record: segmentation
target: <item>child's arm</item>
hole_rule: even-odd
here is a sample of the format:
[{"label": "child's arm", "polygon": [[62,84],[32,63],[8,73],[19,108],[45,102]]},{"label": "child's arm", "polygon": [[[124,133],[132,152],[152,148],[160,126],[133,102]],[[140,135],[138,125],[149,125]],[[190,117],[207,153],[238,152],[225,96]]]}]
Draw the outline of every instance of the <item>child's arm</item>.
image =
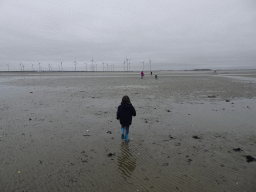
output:
[{"label": "child's arm", "polygon": [[134,107],[132,105],[132,116],[136,116],[136,112]]},{"label": "child's arm", "polygon": [[[120,119],[119,115],[120,117],[119,110],[117,108],[117,112],[116,119],[119,120]],[[118,106],[118,108],[119,108],[119,107]]]}]

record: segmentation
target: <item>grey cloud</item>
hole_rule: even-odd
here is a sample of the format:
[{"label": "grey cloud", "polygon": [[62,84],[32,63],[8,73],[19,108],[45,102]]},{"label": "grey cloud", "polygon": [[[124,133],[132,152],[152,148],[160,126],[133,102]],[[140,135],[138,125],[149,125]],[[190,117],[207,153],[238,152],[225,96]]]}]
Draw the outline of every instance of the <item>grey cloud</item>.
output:
[{"label": "grey cloud", "polygon": [[206,1],[201,0],[193,1],[189,0],[183,1],[166,0],[154,1],[131,1],[127,2],[114,0],[110,1],[57,1],[40,0],[22,2],[7,1],[0,3],[0,53],[0,70],[6,70],[6,62],[18,69],[19,60],[27,63],[41,61],[45,63],[50,62],[57,67],[60,60],[68,64],[76,58],[81,63],[90,61],[92,55],[99,64],[102,60],[117,64],[116,69],[122,70],[125,56],[132,58],[130,67],[134,70],[140,70],[141,62],[149,57],[155,60],[154,62],[158,69],[190,69],[202,67],[207,68],[223,68],[232,67],[237,68],[254,66],[256,59],[256,25],[255,1],[226,0]]}]

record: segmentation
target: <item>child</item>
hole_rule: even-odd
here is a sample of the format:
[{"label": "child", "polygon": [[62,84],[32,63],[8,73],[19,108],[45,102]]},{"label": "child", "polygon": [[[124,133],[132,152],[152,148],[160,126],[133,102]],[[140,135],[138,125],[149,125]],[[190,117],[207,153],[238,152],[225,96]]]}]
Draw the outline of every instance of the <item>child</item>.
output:
[{"label": "child", "polygon": [[128,142],[129,140],[129,126],[131,125],[132,121],[132,116],[136,116],[136,112],[134,107],[132,105],[128,96],[126,94],[122,99],[121,105],[118,106],[117,115],[117,120],[121,119],[120,120],[122,134],[121,137],[123,140],[125,137],[125,142]]},{"label": "child", "polygon": [[142,70],[141,75],[141,79],[143,79],[144,74]]},{"label": "child", "polygon": [[155,79],[157,80],[157,75],[155,75]]}]

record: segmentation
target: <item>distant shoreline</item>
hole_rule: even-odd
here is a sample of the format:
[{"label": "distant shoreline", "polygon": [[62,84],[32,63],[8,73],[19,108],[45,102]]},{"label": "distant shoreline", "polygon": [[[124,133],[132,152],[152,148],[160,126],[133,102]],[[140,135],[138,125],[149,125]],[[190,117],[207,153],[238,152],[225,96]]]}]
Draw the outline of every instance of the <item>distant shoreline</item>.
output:
[{"label": "distant shoreline", "polygon": [[[0,71],[0,73],[62,73],[66,72],[70,73],[71,72],[75,73],[76,72],[80,73],[83,72],[102,73],[121,72],[127,73],[132,72],[141,72],[141,70],[123,71],[59,71],[57,70],[53,71],[45,70],[43,71]],[[252,71],[252,70],[256,71],[256,69],[194,69],[192,70],[152,70],[152,72],[163,71],[164,73],[164,71],[168,72],[171,71],[175,72],[182,71],[186,72],[187,71],[196,71],[196,72],[200,71],[204,72],[204,71],[208,72],[206,71]],[[150,72],[150,70],[144,70],[144,72]]]}]

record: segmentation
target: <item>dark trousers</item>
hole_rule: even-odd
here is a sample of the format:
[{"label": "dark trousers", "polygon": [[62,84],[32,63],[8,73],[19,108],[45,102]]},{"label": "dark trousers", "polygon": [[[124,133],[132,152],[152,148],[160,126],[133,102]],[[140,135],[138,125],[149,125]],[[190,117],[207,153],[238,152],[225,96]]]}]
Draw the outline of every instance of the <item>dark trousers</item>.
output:
[{"label": "dark trousers", "polygon": [[120,127],[125,129],[125,133],[126,135],[129,134],[129,126],[122,126]]}]

